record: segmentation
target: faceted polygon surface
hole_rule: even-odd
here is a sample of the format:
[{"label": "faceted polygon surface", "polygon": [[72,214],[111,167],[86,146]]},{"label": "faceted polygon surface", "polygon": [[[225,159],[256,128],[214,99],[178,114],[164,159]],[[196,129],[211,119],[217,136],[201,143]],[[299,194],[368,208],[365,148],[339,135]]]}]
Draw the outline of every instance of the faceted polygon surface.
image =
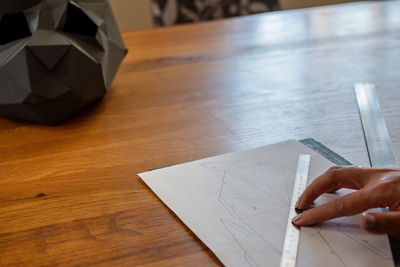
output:
[{"label": "faceted polygon surface", "polygon": [[22,119],[38,123],[50,125],[56,125],[75,114],[85,107],[101,98],[108,92],[112,81],[126,53],[125,47],[110,6],[107,0],[6,0],[1,5],[0,14],[0,116]]}]

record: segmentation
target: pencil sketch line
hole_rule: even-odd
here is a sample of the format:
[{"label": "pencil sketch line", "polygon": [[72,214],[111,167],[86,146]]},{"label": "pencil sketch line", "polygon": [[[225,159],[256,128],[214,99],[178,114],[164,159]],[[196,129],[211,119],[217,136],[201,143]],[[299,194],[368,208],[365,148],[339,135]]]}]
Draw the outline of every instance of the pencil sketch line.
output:
[{"label": "pencil sketch line", "polygon": [[271,248],[272,249],[277,253],[280,254],[282,253],[281,250],[278,249],[267,240],[255,230],[255,229],[242,219],[241,220],[242,222],[254,232],[257,234],[260,239],[264,240],[264,242],[266,242]]},{"label": "pencil sketch line", "polygon": [[[214,166],[220,164],[226,164],[230,166],[227,169],[221,170],[216,169],[212,168],[212,170],[206,166],[208,166],[213,165],[210,163],[204,164],[200,164],[202,167],[208,170],[212,171],[219,172],[229,173],[230,175],[255,188],[258,190],[262,191],[273,197],[277,200],[279,201],[283,201],[289,203],[290,199],[286,201],[281,199],[279,194],[275,195],[276,191],[275,189],[271,187],[268,183],[265,182],[265,177],[261,178],[257,175],[253,174],[254,173],[250,170],[246,170],[249,174],[250,172],[250,177],[256,178],[258,180],[263,184],[269,189],[268,191],[261,189],[256,185],[248,181],[250,179],[244,180],[235,173],[230,171],[237,164],[243,167],[243,168],[247,168],[246,167],[242,162],[243,161],[235,161],[229,162],[220,162],[214,163]],[[262,164],[265,165],[269,165],[267,164]]]},{"label": "pencil sketch line", "polygon": [[[255,173],[252,169],[247,169],[247,170],[250,174],[250,175],[254,177],[269,189],[268,192],[264,190],[265,192],[270,194],[282,201],[279,194],[277,195],[275,195],[276,190],[268,183],[267,182],[268,178],[267,180],[264,174],[262,177],[261,177]],[[266,166],[271,164],[262,163],[264,164],[257,163],[259,164],[253,164],[256,166]],[[244,167],[242,168],[246,168],[242,161],[239,161],[240,165]],[[290,199],[288,202],[289,203]],[[284,167],[283,169],[285,169]]]},{"label": "pencil sketch line", "polygon": [[256,190],[261,192],[267,195],[268,197],[268,195],[276,200],[280,202],[283,202],[281,201],[283,200],[278,197],[274,195],[269,192],[266,191],[261,188],[260,188],[253,184],[246,181],[239,177],[234,174],[228,172],[231,176],[232,178],[237,179],[238,179],[243,182],[252,187]]},{"label": "pencil sketch line", "polygon": [[265,193],[271,193],[269,192],[268,192],[263,189],[252,183],[247,180],[242,179],[240,175],[240,177],[238,176],[234,173],[228,172],[231,176],[235,178],[240,180],[245,183],[259,191],[261,191]]},{"label": "pencil sketch line", "polygon": [[347,236],[352,239],[360,245],[369,250],[373,253],[379,257],[383,259],[391,259],[391,258],[386,256],[381,252],[371,245],[372,246],[367,245],[366,242],[368,241],[360,239],[354,235],[346,229],[343,226],[336,223],[337,229]]},{"label": "pencil sketch line", "polygon": [[[238,220],[239,224],[229,220],[220,218],[223,227],[227,230],[243,252],[244,259],[251,267],[265,264],[257,261],[261,252],[249,250],[247,246],[251,244],[253,248],[259,249],[255,244],[259,243],[266,247],[271,252],[281,255],[281,248],[276,248],[263,234],[258,231],[258,226],[254,227],[254,223],[253,217],[260,216],[258,220],[268,218],[267,214],[279,210],[285,210],[289,209],[291,193],[290,185],[292,177],[285,172],[289,171],[293,171],[281,165],[281,173],[278,172],[277,177],[260,176],[254,167],[266,168],[270,164],[258,163],[252,165],[239,160],[228,162],[217,162],[200,165],[205,169],[212,172],[219,172],[222,176],[218,196],[218,201],[221,205],[233,219]],[[324,231],[321,227],[314,226],[315,233],[311,233],[307,239],[301,241],[306,242],[319,236],[319,242],[323,242],[332,254],[344,267],[348,266],[346,262],[330,243],[329,235],[325,236]],[[366,241],[358,237],[340,224],[333,223],[340,232],[361,246],[367,249],[382,259],[389,259],[384,254]],[[320,263],[309,261],[299,258],[299,261],[315,265],[324,265]],[[264,207],[273,207],[266,210],[263,210]],[[270,166],[276,170],[276,166]],[[262,169],[258,169],[261,174]]]},{"label": "pencil sketch line", "polygon": [[[249,238],[253,240],[258,242],[260,244],[273,251],[276,249],[268,242],[262,238],[260,238],[257,232],[251,232],[247,229],[244,228],[238,224],[234,222],[227,219],[220,219],[220,221],[223,225],[226,230],[230,233],[235,241],[239,246],[245,255],[245,259],[250,265],[254,266],[254,265],[258,266],[257,262],[253,259],[251,255],[250,256],[251,251],[248,251],[237,237],[235,233],[231,231],[233,227],[234,228],[238,231],[245,235]],[[279,250],[274,252],[276,252],[280,254]],[[230,227],[227,226],[230,224]]]},{"label": "pencil sketch line", "polygon": [[247,252],[239,241],[231,230],[227,227],[226,226],[223,220],[221,218],[220,220],[221,222],[229,233],[233,236],[232,237],[241,249],[243,251],[245,260],[247,261],[249,265],[254,266],[248,259],[247,254]]},{"label": "pencil sketch line", "polygon": [[269,213],[272,211],[277,210],[279,210],[287,207],[275,207],[275,208],[265,211],[255,214],[249,216],[243,217],[243,219],[247,219],[257,216]]},{"label": "pencil sketch line", "polygon": [[243,197],[232,195],[225,195],[224,193],[223,197],[226,198],[234,198],[243,200],[258,201],[259,201],[259,199],[253,198]]},{"label": "pencil sketch line", "polygon": [[287,196],[290,203],[290,191],[289,186],[287,182],[287,179],[284,179],[285,189],[286,187]]},{"label": "pencil sketch line", "polygon": [[222,178],[221,185],[219,193],[218,199],[220,199],[222,194],[223,185],[225,182],[226,172],[224,172]]},{"label": "pencil sketch line", "polygon": [[[314,233],[310,236],[306,238],[301,239],[302,242],[306,242],[312,239],[319,234],[317,233],[319,232],[316,232]],[[315,226],[314,227],[315,229]]]},{"label": "pencil sketch line", "polygon": [[324,241],[329,248],[330,248],[331,252],[332,253],[336,256],[343,265],[343,266],[347,267],[346,263],[343,260],[336,252],[324,236],[323,237],[322,231],[319,231],[318,233],[323,241]]}]

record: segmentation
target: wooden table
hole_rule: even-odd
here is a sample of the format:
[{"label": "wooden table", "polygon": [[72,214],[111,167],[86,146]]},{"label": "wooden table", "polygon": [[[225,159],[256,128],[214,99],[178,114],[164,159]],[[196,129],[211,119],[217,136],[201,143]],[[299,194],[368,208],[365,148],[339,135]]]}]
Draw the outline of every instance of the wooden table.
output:
[{"label": "wooden table", "polygon": [[352,86],[354,82],[374,82],[377,86],[385,117],[397,152],[400,144],[400,89],[400,3],[384,1],[359,3],[294,11],[272,13],[201,24],[123,33],[129,52],[108,95],[100,102],[73,119],[57,127],[41,126],[0,118],[0,266],[94,265],[107,266],[124,265],[219,265],[215,257],[142,182],[136,174],[154,168],[176,164],[236,150],[252,148],[287,139],[315,138],[357,165],[368,165],[367,154]]}]

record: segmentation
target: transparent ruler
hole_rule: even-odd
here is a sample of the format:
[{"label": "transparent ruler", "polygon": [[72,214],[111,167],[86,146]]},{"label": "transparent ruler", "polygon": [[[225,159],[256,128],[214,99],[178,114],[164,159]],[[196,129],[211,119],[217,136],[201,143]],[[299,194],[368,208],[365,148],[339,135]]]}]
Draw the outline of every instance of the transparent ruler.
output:
[{"label": "transparent ruler", "polygon": [[297,253],[300,233],[300,229],[292,224],[291,221],[296,215],[295,209],[295,205],[297,200],[305,189],[306,189],[311,156],[303,154],[299,156],[297,169],[295,179],[290,207],[287,225],[285,237],[281,259],[280,267],[294,267],[296,264]]},{"label": "transparent ruler", "polygon": [[[370,163],[372,167],[378,167],[399,168],[389,134],[379,103],[374,84],[366,83],[356,83],[354,87],[363,129],[365,140],[367,147]],[[400,236],[389,236],[394,261],[396,266],[400,267]]]}]

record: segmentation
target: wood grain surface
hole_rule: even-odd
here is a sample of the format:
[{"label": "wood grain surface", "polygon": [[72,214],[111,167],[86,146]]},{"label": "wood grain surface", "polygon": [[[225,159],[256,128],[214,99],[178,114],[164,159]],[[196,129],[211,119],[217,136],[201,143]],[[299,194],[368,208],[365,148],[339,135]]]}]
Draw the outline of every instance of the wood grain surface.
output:
[{"label": "wood grain surface", "polygon": [[357,165],[369,165],[352,85],[356,82],[372,82],[376,84],[386,120],[397,152],[400,145],[400,89],[400,1],[358,3],[302,10],[271,13],[207,23],[123,33],[129,52],[108,95],[78,116],[57,127],[42,126],[0,118],[0,266],[73,266],[188,265],[203,266],[220,264],[215,257],[142,182],[136,174],[154,168],[176,164],[228,152],[256,147],[288,139],[314,138]]}]

